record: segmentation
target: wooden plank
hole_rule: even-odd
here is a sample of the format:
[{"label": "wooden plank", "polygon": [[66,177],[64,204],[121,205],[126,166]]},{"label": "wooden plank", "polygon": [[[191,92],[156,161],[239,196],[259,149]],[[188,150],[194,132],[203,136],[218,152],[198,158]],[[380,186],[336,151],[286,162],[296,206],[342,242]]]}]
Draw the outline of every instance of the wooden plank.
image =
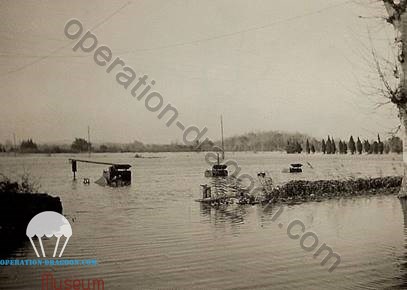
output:
[{"label": "wooden plank", "polygon": [[75,159],[70,158],[69,160],[72,161],[82,162],[86,163],[99,164],[103,165],[118,166],[131,167],[131,165],[127,164],[110,163],[106,162],[93,161],[89,160]]}]

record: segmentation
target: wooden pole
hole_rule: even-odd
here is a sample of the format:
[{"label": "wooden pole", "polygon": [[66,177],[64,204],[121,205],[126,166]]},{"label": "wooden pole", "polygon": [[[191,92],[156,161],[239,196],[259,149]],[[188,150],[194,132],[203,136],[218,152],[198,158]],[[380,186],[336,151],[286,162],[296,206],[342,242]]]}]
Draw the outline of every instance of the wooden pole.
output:
[{"label": "wooden pole", "polygon": [[222,154],[222,160],[224,160],[225,159],[224,146],[223,128],[223,118],[221,114],[221,138]]}]

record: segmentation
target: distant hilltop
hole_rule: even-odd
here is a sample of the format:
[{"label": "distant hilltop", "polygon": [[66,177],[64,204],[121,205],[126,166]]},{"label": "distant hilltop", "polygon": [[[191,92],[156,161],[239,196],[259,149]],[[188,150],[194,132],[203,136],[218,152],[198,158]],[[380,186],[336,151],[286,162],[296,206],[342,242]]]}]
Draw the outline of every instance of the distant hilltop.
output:
[{"label": "distant hilltop", "polygon": [[[316,144],[319,143],[317,139],[308,135],[300,133],[293,133],[278,131],[264,131],[260,132],[252,132],[241,135],[226,138],[224,144],[225,150],[228,151],[285,151],[286,147],[289,142],[296,142],[300,144],[305,144],[306,140],[312,141]],[[220,142],[216,142],[217,144]]]}]

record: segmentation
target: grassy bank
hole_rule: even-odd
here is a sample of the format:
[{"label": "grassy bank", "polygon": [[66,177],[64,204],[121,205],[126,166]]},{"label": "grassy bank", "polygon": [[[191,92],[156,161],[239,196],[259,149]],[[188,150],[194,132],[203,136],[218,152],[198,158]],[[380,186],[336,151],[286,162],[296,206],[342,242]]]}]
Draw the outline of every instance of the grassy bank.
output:
[{"label": "grassy bank", "polygon": [[[26,228],[30,220],[39,213],[45,211],[54,211],[62,214],[62,204],[60,198],[51,196],[45,193],[38,193],[39,186],[30,179],[29,175],[23,175],[19,181],[12,181],[8,178],[0,174],[0,238],[4,241],[9,241],[11,246],[13,245],[14,241],[25,240],[26,236],[25,235]],[[0,245],[0,254],[7,250],[8,246],[5,242]]]}]

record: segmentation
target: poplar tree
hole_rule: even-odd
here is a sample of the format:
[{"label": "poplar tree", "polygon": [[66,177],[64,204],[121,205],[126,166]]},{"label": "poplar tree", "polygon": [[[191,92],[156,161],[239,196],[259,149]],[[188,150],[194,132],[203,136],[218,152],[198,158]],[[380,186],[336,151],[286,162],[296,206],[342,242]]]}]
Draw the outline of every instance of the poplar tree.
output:
[{"label": "poplar tree", "polygon": [[306,153],[309,154],[310,154],[311,149],[310,148],[309,140],[307,138],[306,143]]},{"label": "poplar tree", "polygon": [[332,154],[336,154],[336,149],[337,151],[335,141],[333,137],[332,139]]},{"label": "poplar tree", "polygon": [[366,153],[370,154],[371,152],[371,148],[370,144],[368,140],[364,140],[363,145],[363,149]]},{"label": "poplar tree", "polygon": [[358,137],[356,145],[356,147],[358,154],[362,154],[363,148],[362,142],[361,141],[359,137]]},{"label": "poplar tree", "polygon": [[380,136],[378,133],[378,152],[379,154],[383,154],[384,150],[384,145],[380,138]]},{"label": "poplar tree", "polygon": [[354,154],[356,150],[355,142],[354,141],[353,136],[351,136],[348,144],[348,147],[351,152],[351,154]]},{"label": "poplar tree", "polygon": [[343,144],[341,140],[339,140],[339,144],[338,145],[339,149],[339,153],[342,154],[344,153],[344,149]]},{"label": "poplar tree", "polygon": [[326,143],[326,150],[327,154],[331,154],[332,152],[332,145],[329,135]]}]

